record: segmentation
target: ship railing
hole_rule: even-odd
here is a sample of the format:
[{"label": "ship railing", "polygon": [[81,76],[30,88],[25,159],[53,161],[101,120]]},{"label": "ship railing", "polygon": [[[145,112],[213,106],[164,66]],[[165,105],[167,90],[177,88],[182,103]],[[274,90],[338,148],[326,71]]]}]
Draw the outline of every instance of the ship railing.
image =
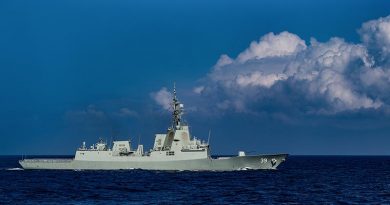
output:
[{"label": "ship railing", "polygon": [[53,158],[50,158],[46,159],[25,159],[21,161],[28,162],[40,162],[55,163],[59,163],[70,162],[74,159],[63,159],[59,158],[57,159]]}]

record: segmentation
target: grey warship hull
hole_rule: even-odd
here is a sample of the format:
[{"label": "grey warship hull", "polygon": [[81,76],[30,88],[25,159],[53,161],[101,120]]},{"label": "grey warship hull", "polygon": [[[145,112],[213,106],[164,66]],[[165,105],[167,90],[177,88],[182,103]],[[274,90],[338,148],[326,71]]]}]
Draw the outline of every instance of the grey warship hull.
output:
[{"label": "grey warship hull", "polygon": [[203,171],[228,171],[254,169],[254,170],[261,169],[276,169],[279,165],[281,163],[286,160],[288,154],[276,154],[272,155],[239,156],[231,157],[209,158],[200,159],[186,160],[160,161],[150,161],[146,160],[140,161],[135,160],[107,161],[90,161],[70,159],[27,159],[18,161],[24,169],[38,169],[61,170],[129,170],[133,169],[156,170],[180,170]]}]

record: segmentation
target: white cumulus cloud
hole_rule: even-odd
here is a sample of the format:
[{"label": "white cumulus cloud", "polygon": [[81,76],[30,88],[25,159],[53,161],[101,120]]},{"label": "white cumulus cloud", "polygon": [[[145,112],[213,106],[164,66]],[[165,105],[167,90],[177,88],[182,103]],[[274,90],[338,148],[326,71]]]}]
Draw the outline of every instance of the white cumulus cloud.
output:
[{"label": "white cumulus cloud", "polygon": [[239,74],[236,79],[237,86],[238,85],[242,87],[251,86],[261,86],[269,88],[270,87],[280,80],[284,80],[288,77],[283,73],[279,74],[271,74],[265,75],[261,72],[257,71],[252,72],[252,73],[244,75]]},{"label": "white cumulus cloud", "polygon": [[354,110],[387,108],[390,104],[390,16],[364,23],[359,30],[362,39],[362,43],[352,43],[338,37],[332,38],[325,42],[319,42],[313,38],[308,45],[298,36],[286,31],[278,34],[270,33],[251,43],[248,48],[241,52],[235,59],[223,54],[208,75],[194,91],[207,99],[208,104],[213,103],[218,110],[231,110],[239,112],[256,112],[266,108],[290,110],[294,109],[312,113],[335,113]]},{"label": "white cumulus cloud", "polygon": [[152,93],[151,92],[151,96],[157,104],[161,106],[164,110],[170,110],[171,108],[172,94],[166,89],[168,88],[162,87],[158,92]]},{"label": "white cumulus cloud", "polygon": [[273,57],[277,56],[278,57],[282,56],[291,55],[305,49],[306,45],[304,41],[298,36],[294,34],[285,31],[277,35],[276,36],[273,32],[263,36],[259,41],[260,42],[253,41],[247,49],[238,55],[237,60],[242,63],[252,59],[259,59],[269,57]]},{"label": "white cumulus cloud", "polygon": [[364,23],[359,31],[360,34],[363,42],[368,48],[374,52],[374,55],[376,55],[380,58],[377,59],[381,61],[385,61],[389,62],[390,52],[390,16],[386,16],[388,17],[381,18],[374,20],[369,21]]}]

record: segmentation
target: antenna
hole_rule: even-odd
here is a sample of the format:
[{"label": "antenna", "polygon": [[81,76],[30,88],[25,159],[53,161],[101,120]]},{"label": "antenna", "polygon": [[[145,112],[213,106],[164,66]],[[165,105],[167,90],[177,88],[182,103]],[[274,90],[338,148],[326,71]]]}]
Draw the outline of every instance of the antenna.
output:
[{"label": "antenna", "polygon": [[174,95],[174,100],[176,100],[176,86],[175,85],[176,83],[174,81],[174,87],[173,91]]},{"label": "antenna", "polygon": [[109,149],[112,149],[113,137],[113,135],[111,135],[110,141],[110,145]]},{"label": "antenna", "polygon": [[183,107],[181,103],[179,101],[176,96],[176,84],[174,81],[173,96],[172,103],[173,109],[172,118],[172,126],[173,130],[175,130],[181,126],[181,116],[183,113]]}]

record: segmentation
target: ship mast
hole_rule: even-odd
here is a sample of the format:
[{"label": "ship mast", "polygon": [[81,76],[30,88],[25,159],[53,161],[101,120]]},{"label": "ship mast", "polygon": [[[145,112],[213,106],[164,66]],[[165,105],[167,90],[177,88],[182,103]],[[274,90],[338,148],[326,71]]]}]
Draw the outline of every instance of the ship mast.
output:
[{"label": "ship mast", "polygon": [[179,129],[181,125],[181,116],[183,113],[183,104],[181,104],[177,98],[176,93],[176,87],[174,82],[173,97],[172,103],[173,109],[172,117],[173,119],[173,124],[172,126],[174,130]]}]

